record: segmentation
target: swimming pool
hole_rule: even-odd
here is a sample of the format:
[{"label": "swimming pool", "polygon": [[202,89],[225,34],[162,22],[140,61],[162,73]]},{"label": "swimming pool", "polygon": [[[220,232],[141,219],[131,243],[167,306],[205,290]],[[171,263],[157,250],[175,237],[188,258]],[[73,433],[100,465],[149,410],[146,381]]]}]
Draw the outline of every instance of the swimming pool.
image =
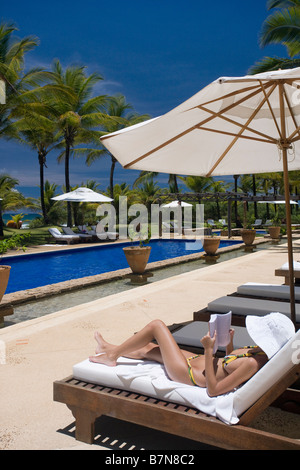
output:
[{"label": "swimming pool", "polygon": [[[34,288],[69,280],[76,279],[126,268],[129,268],[122,247],[132,245],[126,242],[104,245],[95,245],[85,248],[79,248],[67,249],[54,252],[48,252],[37,254],[31,254],[12,256],[6,256],[1,260],[1,264],[12,266],[8,285],[6,290],[6,294],[22,290]],[[197,243],[184,240],[151,240],[150,245],[152,247],[149,262],[153,262],[186,255],[202,251]],[[225,240],[221,240],[219,248],[241,243],[237,241]]]}]

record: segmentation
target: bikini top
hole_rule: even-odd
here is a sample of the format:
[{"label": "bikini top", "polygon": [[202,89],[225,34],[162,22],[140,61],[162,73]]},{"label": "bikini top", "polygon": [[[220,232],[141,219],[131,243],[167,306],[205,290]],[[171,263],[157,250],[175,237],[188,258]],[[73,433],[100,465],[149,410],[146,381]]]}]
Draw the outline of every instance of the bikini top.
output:
[{"label": "bikini top", "polygon": [[[233,361],[239,358],[248,357],[252,357],[256,355],[264,355],[266,354],[262,351],[248,351],[247,353],[235,355],[236,354],[231,354],[224,357],[222,363],[223,368]],[[258,346],[246,346],[241,349],[253,349],[258,348]]]}]

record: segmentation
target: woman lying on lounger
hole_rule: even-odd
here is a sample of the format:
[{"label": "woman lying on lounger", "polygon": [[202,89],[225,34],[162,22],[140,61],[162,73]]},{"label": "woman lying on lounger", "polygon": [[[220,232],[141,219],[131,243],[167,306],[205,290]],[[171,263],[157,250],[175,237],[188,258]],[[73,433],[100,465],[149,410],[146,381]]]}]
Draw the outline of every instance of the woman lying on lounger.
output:
[{"label": "woman lying on lounger", "polygon": [[[213,352],[215,337],[211,338],[209,333],[201,339],[204,350],[204,355],[191,356],[190,352],[180,349],[166,325],[161,320],[154,320],[119,346],[107,343],[98,332],[94,335],[97,343],[95,356],[89,357],[90,361],[100,363],[109,366],[115,366],[118,358],[122,356],[133,359],[143,359],[156,361],[164,365],[169,378],[174,381],[195,386],[206,387],[209,395],[214,396],[220,395],[230,391],[242,384],[253,376],[295,333],[294,325],[287,317],[279,313],[272,313],[263,317],[250,316],[246,317],[246,324],[249,335],[258,346],[248,346],[244,348],[233,350],[233,342],[234,330],[230,330],[230,341],[226,348],[226,355],[223,359],[214,357]],[[157,345],[151,342],[156,339]]]}]

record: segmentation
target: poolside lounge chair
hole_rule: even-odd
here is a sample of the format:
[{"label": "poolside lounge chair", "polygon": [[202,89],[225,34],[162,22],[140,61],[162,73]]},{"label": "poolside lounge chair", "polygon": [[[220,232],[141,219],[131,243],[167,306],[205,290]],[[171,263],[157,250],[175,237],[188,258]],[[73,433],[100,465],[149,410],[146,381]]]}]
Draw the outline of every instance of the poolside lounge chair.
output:
[{"label": "poolside lounge chair", "polygon": [[[208,330],[208,323],[200,321],[192,321],[187,324],[183,325],[175,325],[170,328],[173,337],[177,343],[182,349],[186,349],[194,352],[198,352],[203,351],[203,347],[201,342],[201,338],[207,334]],[[233,329],[235,330],[234,339],[234,348],[242,347],[246,345],[251,344],[252,341],[248,333],[246,328],[237,326]],[[219,346],[218,351],[219,355],[224,355],[226,348],[227,347]]]},{"label": "poolside lounge chair", "polygon": [[166,228],[166,231],[170,232],[174,232],[174,226],[167,222],[162,222],[162,225],[165,230]]},{"label": "poolside lounge chair", "polygon": [[[228,295],[218,298],[213,301],[208,303],[207,307],[196,312],[194,312],[194,321],[209,321],[211,313],[226,313],[232,310],[232,324],[238,326],[245,326],[245,319],[247,315],[253,315],[262,316],[270,313],[271,312],[279,312],[290,317],[290,303],[277,300],[279,299],[269,300]],[[299,328],[300,324],[300,306],[299,302],[296,306],[296,328]]]},{"label": "poolside lounge chair", "polygon": [[61,242],[65,242],[68,244],[70,244],[76,242],[80,242],[80,238],[79,236],[75,234],[71,235],[62,234],[57,228],[49,228],[49,233],[54,237],[56,241]]},{"label": "poolside lounge chair", "polygon": [[217,226],[215,225],[215,221],[212,219],[208,219],[207,222],[207,224],[213,227]]},{"label": "poolside lounge chair", "polygon": [[264,222],[263,226],[266,227],[272,226],[272,220],[271,219],[267,219],[265,223]]},{"label": "poolside lounge chair", "polygon": [[[109,367],[91,362],[87,359],[73,366],[73,375],[62,380],[54,382],[54,400],[66,404],[71,410],[76,420],[75,439],[88,443],[94,443],[94,422],[102,414],[219,447],[233,449],[277,449],[300,449],[300,441],[273,433],[255,429],[250,426],[251,421],[255,418],[285,392],[287,388],[300,376],[300,364],[293,363],[293,344],[300,339],[299,331],[275,356],[246,383],[235,391],[218,397],[209,397],[204,388],[180,384],[169,380],[162,365],[149,361],[141,361],[119,358],[117,367]],[[292,398],[296,400],[298,395],[296,390]]]},{"label": "poolside lounge chair", "polygon": [[227,228],[227,224],[225,219],[219,219],[219,223],[223,225],[224,228],[226,226]]},{"label": "poolside lounge chair", "polygon": [[95,225],[93,229],[88,229],[86,225],[78,225],[78,229],[81,233],[85,233],[89,235],[96,236],[96,234]]},{"label": "poolside lounge chair", "polygon": [[87,225],[78,225],[78,229],[81,234],[86,234],[92,237],[93,242],[94,241],[98,240],[97,234],[96,231],[96,226],[91,227],[91,229],[89,229],[85,226]]},{"label": "poolside lounge chair", "polygon": [[262,226],[262,219],[256,219],[254,224],[252,224],[252,227],[256,228],[254,227],[258,228]]},{"label": "poolside lounge chair", "polygon": [[[290,300],[290,289],[288,285],[280,285],[272,284],[256,283],[248,282],[238,287],[236,293],[230,294],[237,296],[248,297],[263,298],[267,300],[274,299],[280,300],[285,302]],[[295,300],[298,304],[300,301],[300,286],[295,286]]]},{"label": "poolside lounge chair", "polygon": [[[281,266],[281,268],[275,270],[275,276],[283,276],[285,279],[285,285],[289,285],[289,263],[287,262]],[[294,276],[294,280],[295,284],[299,284],[300,280],[300,264],[298,261],[294,261],[293,264]]]},{"label": "poolside lounge chair", "polygon": [[100,222],[99,222],[96,227],[96,231],[97,237],[101,240],[116,240],[119,236],[120,235],[116,232],[113,232],[105,231],[103,224]]},{"label": "poolside lounge chair", "polygon": [[70,235],[78,235],[81,241],[91,241],[92,239],[92,235],[87,234],[83,233],[79,233],[77,234],[69,227],[62,227],[63,230],[65,234]]}]

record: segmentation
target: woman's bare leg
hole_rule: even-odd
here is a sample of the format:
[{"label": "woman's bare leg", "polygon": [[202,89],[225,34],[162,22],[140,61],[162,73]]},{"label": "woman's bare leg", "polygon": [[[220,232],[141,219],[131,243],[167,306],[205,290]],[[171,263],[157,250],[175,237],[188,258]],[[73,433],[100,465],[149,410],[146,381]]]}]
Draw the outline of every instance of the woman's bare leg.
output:
[{"label": "woman's bare leg", "polygon": [[[154,320],[141,330],[119,346],[112,345],[104,341],[100,335],[97,336],[98,350],[101,355],[90,357],[90,361],[100,363],[112,366],[116,365],[117,358],[121,356],[139,358],[144,358],[157,360],[165,365],[168,374],[171,379],[177,381],[190,384],[186,360],[184,355],[178,346],[165,324],[159,320]],[[159,345],[157,346],[150,342],[155,339]]]},{"label": "woman's bare leg", "polygon": [[[126,357],[133,359],[144,359],[153,360],[162,363],[162,358],[158,344],[150,343],[142,348],[141,348],[126,354]],[[94,336],[97,344],[95,352],[96,354],[100,354],[105,352],[117,346],[107,342],[102,336],[99,332],[95,332]],[[95,357],[90,359],[94,359],[94,362],[101,362],[101,357],[98,361]]]}]

